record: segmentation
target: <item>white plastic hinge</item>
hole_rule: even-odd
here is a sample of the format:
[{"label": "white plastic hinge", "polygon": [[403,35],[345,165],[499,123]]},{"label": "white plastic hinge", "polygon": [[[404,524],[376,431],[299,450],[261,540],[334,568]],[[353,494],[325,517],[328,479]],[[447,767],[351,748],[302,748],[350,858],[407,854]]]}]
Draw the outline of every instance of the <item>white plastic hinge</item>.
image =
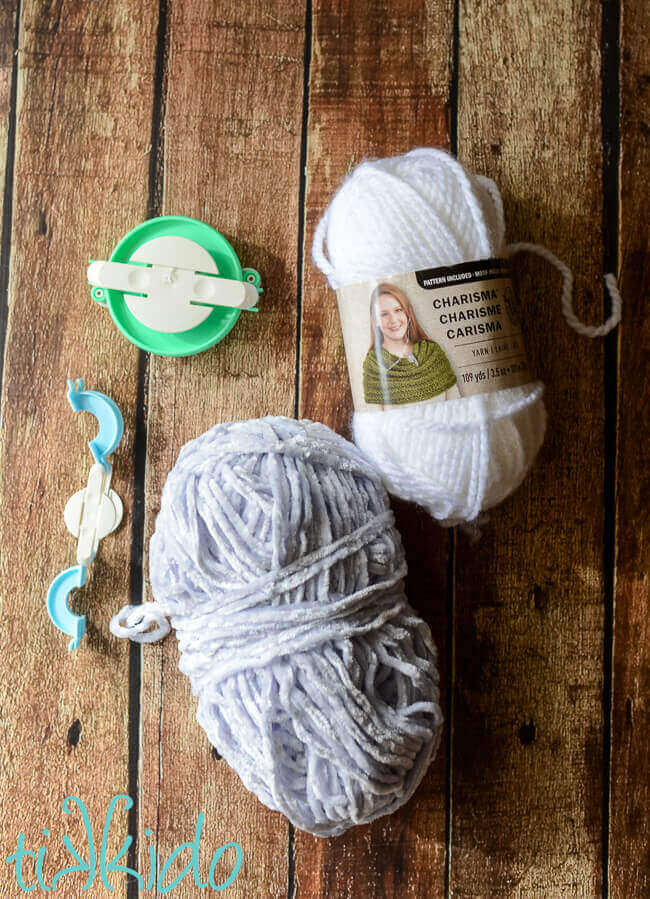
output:
[{"label": "white plastic hinge", "polygon": [[121,499],[110,487],[112,470],[106,470],[101,464],[97,463],[90,468],[87,486],[73,495],[67,502],[64,512],[64,520],[69,531],[78,538],[77,551],[77,562],[81,565],[89,565],[95,557],[99,540],[111,533],[119,526],[123,515],[123,505]]},{"label": "white plastic hinge", "polygon": [[257,289],[252,283],[220,277],[216,263],[205,249],[194,242],[182,237],[167,236],[153,239],[139,248],[128,263],[105,261],[92,261],[87,270],[88,281],[92,286],[121,291],[131,313],[145,326],[162,333],[176,333],[196,327],[204,321],[216,305],[247,310],[255,306],[259,298]]}]

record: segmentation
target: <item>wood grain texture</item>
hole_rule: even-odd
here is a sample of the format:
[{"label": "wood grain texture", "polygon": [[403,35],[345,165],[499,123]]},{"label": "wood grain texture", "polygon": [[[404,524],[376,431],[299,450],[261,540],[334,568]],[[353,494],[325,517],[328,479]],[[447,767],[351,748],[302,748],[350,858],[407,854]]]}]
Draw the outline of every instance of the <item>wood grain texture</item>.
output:
[{"label": "wood grain texture", "polygon": [[[453,766],[453,844],[450,889],[455,896],[563,897],[600,895],[603,768],[603,438],[604,432],[603,343],[581,338],[567,327],[559,311],[560,279],[539,261],[518,265],[519,315],[525,332],[532,370],[545,382],[549,422],[546,441],[531,475],[511,499],[493,511],[477,546],[459,536],[456,560],[456,667]],[[460,4],[458,156],[472,170],[494,177],[504,196],[508,238],[544,243],[568,263],[576,274],[576,311],[588,321],[602,320],[602,223],[600,87],[600,4],[508,3]]]},{"label": "wood grain texture", "polygon": [[648,240],[650,221],[647,202],[649,185],[648,114],[650,95],[650,9],[646,3],[630,0],[624,4],[621,63],[622,110],[621,123],[621,210],[620,229],[621,289],[625,303],[619,341],[619,385],[617,557],[616,575],[611,779],[610,858],[610,895],[614,898],[647,896],[650,892],[650,856],[648,819],[650,808],[650,759],[648,750],[650,677],[649,583],[650,557],[648,552],[650,488],[648,473],[648,450],[650,435],[648,370],[650,361],[650,317],[647,300],[650,287]]},{"label": "wood grain texture", "polygon": [[[314,4],[307,168],[306,231],[300,373],[300,415],[321,421],[347,435],[352,406],[335,296],[311,261],[311,242],[315,225],[346,172],[367,156],[386,156],[425,144],[447,145],[453,4],[444,2],[422,4],[407,0],[395,3],[378,0],[361,5],[344,1]],[[444,890],[445,850],[445,786],[446,754],[443,746],[414,799],[402,810],[371,825],[352,829],[338,838],[323,840],[296,831],[294,860],[298,897],[368,897],[441,895]],[[409,564],[407,592],[412,603],[430,624],[439,650],[444,711],[446,670],[446,562],[447,536],[424,513],[407,504],[395,504],[398,526],[403,536]]]},{"label": "wood grain texture", "polygon": [[[458,109],[451,109],[453,0],[316,0],[297,3],[244,4],[229,0],[167,0],[163,87],[155,83],[158,0],[21,0],[12,213],[2,262],[10,262],[6,351],[0,404],[0,660],[0,896],[18,895],[14,874],[3,863],[24,831],[29,849],[47,845],[45,878],[70,862],[60,835],[85,845],[79,815],[64,816],[60,803],[70,793],[83,798],[95,828],[101,828],[111,796],[129,791],[129,646],[109,636],[108,619],[128,598],[132,566],[132,518],[138,367],[145,362],[146,541],[153,530],[164,480],[184,442],[218,421],[294,412],[298,287],[302,298],[297,410],[349,436],[351,402],[335,296],[310,260],[314,226],[344,174],[363,158],[449,143],[450,119],[457,111],[459,159],[495,179],[503,191],[510,240],[537,240],[559,254],[576,272],[576,311],[589,322],[601,320],[602,198],[600,4],[461,0]],[[439,649],[443,711],[453,709],[437,759],[415,797],[401,812],[335,839],[321,840],[290,829],[283,817],[264,808],[213,751],[195,719],[196,702],[178,666],[176,639],[142,649],[138,868],[148,874],[147,847],[155,845],[160,866],[179,843],[193,838],[198,813],[206,813],[200,870],[223,842],[237,839],[244,849],[244,867],[227,895],[319,897],[590,897],[602,894],[603,764],[604,577],[604,345],[574,335],[560,315],[558,277],[537,260],[517,265],[520,313],[532,367],[548,386],[549,434],[534,470],[515,496],[492,512],[479,545],[451,537],[410,504],[392,503],[409,559],[408,598],[429,622]],[[611,899],[636,899],[649,893],[648,800],[649,764],[648,422],[648,99],[650,56],[648,5],[641,0],[622,0],[620,277],[625,306],[619,340],[614,636],[608,872]],[[154,213],[195,215],[229,237],[244,264],[261,270],[265,290],[258,315],[245,315],[223,343],[195,359],[145,359],[114,329],[107,311],[91,302],[85,276],[87,257],[108,255],[120,236],[146,218],[153,198]],[[126,432],[115,458],[114,487],[125,502],[125,522],[102,543],[89,585],[71,599],[74,610],[88,615],[88,635],[73,655],[44,610],[47,584],[76,557],[62,514],[66,499],[86,483],[95,420],[70,411],[64,380],[74,375],[112,396],[124,412]],[[7,157],[17,0],[0,1],[0,216]],[[149,196],[152,114],[161,147],[154,197]],[[306,203],[300,208],[301,140],[307,127]],[[114,853],[127,831],[127,816],[118,813],[108,849]],[[73,874],[59,885],[62,895],[78,895],[84,878]],[[309,90],[303,96],[305,38],[311,38]],[[114,875],[115,896],[126,895],[124,880]],[[173,895],[195,895],[186,879]],[[230,857],[225,857],[215,876],[228,875]]]},{"label": "wood grain texture", "polygon": [[12,74],[14,61],[14,40],[16,24],[17,6],[17,0],[0,4],[0,222],[2,221],[4,201],[4,195],[7,155],[7,145],[9,130]]},{"label": "wood grain texture", "polygon": [[[121,234],[146,214],[147,154],[151,116],[155,18],[151,3],[108,0],[100,4],[45,4],[28,0],[22,4],[19,43],[18,94],[9,311],[2,402],[0,546],[2,578],[0,656],[6,676],[0,679],[0,803],[4,812],[0,852],[3,859],[15,848],[17,833],[23,831],[31,848],[47,844],[46,879],[70,860],[60,841],[66,832],[77,847],[85,844],[79,814],[66,817],[60,808],[63,798],[74,793],[86,803],[92,824],[101,828],[111,796],[128,790],[127,684],[129,647],[109,637],[108,623],[115,597],[126,599],[130,551],[131,460],[137,352],[116,332],[105,310],[91,302],[85,276],[88,255],[108,252]],[[86,444],[97,432],[93,417],[72,413],[65,396],[67,377],[84,377],[87,385],[109,393],[124,412],[126,432],[115,458],[113,486],[124,501],[126,524],[101,544],[88,586],[71,600],[74,610],[88,615],[88,632],[77,652],[67,653],[68,639],[51,625],[45,605],[47,587],[57,573],[75,563],[76,542],[66,531],[62,513],[67,498],[85,485],[92,459]],[[117,814],[108,849],[115,851],[126,833],[126,816]],[[71,875],[59,886],[70,895],[81,889],[80,875]],[[124,895],[124,881],[115,876],[116,895]],[[41,827],[51,827],[51,839],[42,835]],[[35,880],[27,862],[28,883]]]},{"label": "wood grain texture", "polygon": [[[151,358],[149,373],[147,471],[147,535],[153,528],[163,483],[183,444],[218,422],[274,414],[293,414],[295,390],[298,191],[303,85],[304,5],[280,0],[255,7],[234,2],[173,2],[168,5],[167,99],[165,104],[163,213],[192,215],[214,226],[231,241],[243,264],[261,271],[264,289],[258,314],[244,313],[226,341],[200,356],[183,359]],[[179,672],[177,644],[172,637],[159,647],[148,647],[143,654],[142,695],[142,824],[152,826],[158,820],[157,843],[159,856],[166,857],[178,841],[191,839],[199,810],[207,814],[203,843],[213,851],[229,839],[241,842],[245,864],[228,894],[286,896],[288,871],[288,826],[285,818],[265,808],[242,784],[225,762],[215,759],[207,738],[195,719],[196,706],[187,677]],[[224,859],[224,880],[230,870]]]}]

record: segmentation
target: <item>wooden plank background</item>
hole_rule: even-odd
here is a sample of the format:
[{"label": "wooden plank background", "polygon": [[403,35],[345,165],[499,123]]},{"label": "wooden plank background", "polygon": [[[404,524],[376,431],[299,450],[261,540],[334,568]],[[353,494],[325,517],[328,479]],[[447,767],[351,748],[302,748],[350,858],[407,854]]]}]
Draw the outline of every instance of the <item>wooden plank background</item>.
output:
[{"label": "wooden plank background", "polygon": [[[59,840],[44,838],[42,827],[80,840],[79,820],[62,820],[61,799],[78,794],[99,827],[112,795],[128,792],[136,803],[111,836],[111,851],[131,832],[129,863],[146,872],[150,843],[163,860],[181,842],[192,839],[199,811],[206,814],[203,846],[238,840],[244,849],[244,867],[228,893],[235,896],[365,897],[644,897],[650,892],[648,834],[648,401],[647,239],[649,15],[643,0],[579,4],[489,0],[352,0],[246,3],[229,0],[13,1],[0,5],[0,322],[3,344],[0,464],[0,804],[3,809],[0,861],[14,851],[19,831],[32,846],[48,843],[45,879],[69,860]],[[520,313],[533,367],[548,386],[549,434],[533,472],[516,494],[493,513],[478,544],[440,528],[410,504],[394,503],[409,560],[408,598],[431,625],[439,652],[446,737],[415,799],[392,816],[326,841],[301,833],[259,803],[211,748],[195,719],[195,707],[173,638],[142,650],[111,638],[107,620],[125,602],[150,598],[146,550],[166,475],[184,442],[219,421],[273,413],[315,418],[348,435],[351,405],[335,299],[309,258],[313,228],[344,173],[362,158],[403,152],[417,145],[445,146],[502,187],[510,239],[544,242],[576,272],[576,309],[586,321],[600,321],[607,312],[601,274],[618,270],[624,299],[623,326],[606,341],[586,341],[567,328],[560,314],[558,277],[539,262],[518,262]],[[261,270],[265,288],[258,316],[244,316],[224,343],[197,358],[164,359],[136,351],[89,300],[85,259],[110,252],[119,237],[148,216],[174,213],[202,218],[229,237],[243,263]],[[125,524],[100,547],[91,584],[73,600],[89,619],[89,636],[72,656],[44,613],[46,585],[74,559],[74,542],[63,528],[62,505],[86,481],[90,422],[67,409],[64,379],[79,376],[115,398],[125,415],[126,433],[115,459],[114,487],[125,501]],[[137,896],[136,881],[115,876],[115,896]],[[15,881],[0,864],[0,896],[17,895]],[[176,895],[201,894],[185,881]]]},{"label": "wooden plank background", "polygon": [[[559,274],[534,262],[518,267],[520,304],[533,369],[545,383],[549,428],[539,462],[519,492],[495,512],[483,539],[475,546],[460,535],[456,555],[456,672],[453,730],[464,737],[454,741],[453,789],[452,884],[453,895],[473,897],[480,882],[485,895],[596,895],[601,889],[603,774],[603,627],[604,439],[603,342],[588,342],[564,325],[558,304]],[[476,171],[488,170],[500,186],[510,235],[550,246],[576,273],[576,311],[588,321],[602,317],[602,148],[600,96],[600,3],[547,5],[541,24],[525,4],[507,0],[499,10],[510,29],[494,32],[494,9],[485,4],[465,4],[460,17],[460,47],[458,153]]]}]

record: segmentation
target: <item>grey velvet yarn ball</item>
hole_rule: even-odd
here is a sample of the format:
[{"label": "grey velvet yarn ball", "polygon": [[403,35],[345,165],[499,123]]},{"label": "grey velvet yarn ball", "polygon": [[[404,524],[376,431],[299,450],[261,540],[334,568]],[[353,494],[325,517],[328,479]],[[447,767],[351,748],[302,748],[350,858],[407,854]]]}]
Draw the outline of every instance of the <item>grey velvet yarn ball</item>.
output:
[{"label": "grey velvet yarn ball", "polygon": [[[211,742],[255,795],[267,806],[284,814],[296,827],[320,836],[331,836],[395,811],[413,795],[438,747],[442,726],[435,649],[429,629],[409,605],[404,594],[405,558],[380,477],[356,447],[322,424],[276,417],[218,425],[184,446],[166,482],[150,548],[150,576],[156,602],[127,608],[114,618],[113,632],[145,641],[165,633],[167,615],[176,630],[181,654],[180,668],[188,675],[198,702],[197,718]],[[148,630],[152,622],[160,627],[153,635]]]}]

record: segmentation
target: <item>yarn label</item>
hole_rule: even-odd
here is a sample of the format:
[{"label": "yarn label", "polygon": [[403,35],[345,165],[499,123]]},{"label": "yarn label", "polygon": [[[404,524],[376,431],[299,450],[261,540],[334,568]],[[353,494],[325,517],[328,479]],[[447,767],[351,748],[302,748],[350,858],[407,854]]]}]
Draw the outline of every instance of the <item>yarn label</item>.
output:
[{"label": "yarn label", "polygon": [[444,401],[522,385],[531,380],[521,332],[510,314],[514,293],[506,259],[486,259],[445,267],[426,269],[339,288],[337,295],[354,404],[356,411],[377,411],[398,406]]}]

